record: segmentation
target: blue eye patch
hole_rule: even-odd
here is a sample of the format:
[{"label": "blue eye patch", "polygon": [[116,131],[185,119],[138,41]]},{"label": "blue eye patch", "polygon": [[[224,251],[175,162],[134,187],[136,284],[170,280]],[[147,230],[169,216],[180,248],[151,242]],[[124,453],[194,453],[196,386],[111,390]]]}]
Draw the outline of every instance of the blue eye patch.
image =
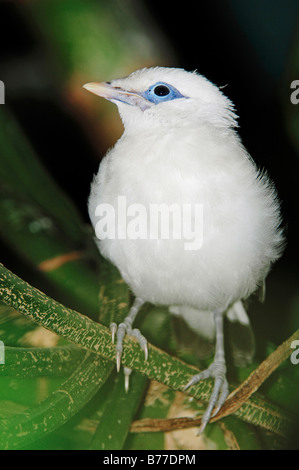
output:
[{"label": "blue eye patch", "polygon": [[149,101],[158,104],[165,101],[168,101],[179,98],[186,98],[174,87],[166,83],[162,82],[158,82],[152,86],[146,91],[140,94]]}]

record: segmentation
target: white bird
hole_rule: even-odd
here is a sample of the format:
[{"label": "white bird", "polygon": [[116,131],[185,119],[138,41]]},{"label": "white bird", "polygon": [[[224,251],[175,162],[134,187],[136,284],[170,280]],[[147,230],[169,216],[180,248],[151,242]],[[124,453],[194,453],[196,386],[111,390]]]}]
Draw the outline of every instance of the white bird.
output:
[{"label": "white bird", "polygon": [[[223,317],[225,313],[245,324],[249,321],[241,302],[262,285],[272,263],[281,256],[283,241],[280,211],[274,186],[265,173],[261,173],[244,148],[236,131],[237,123],[233,104],[220,89],[198,73],[175,68],[154,67],[138,70],[126,77],[108,82],[84,84],[84,88],[116,104],[124,125],[124,133],[111,150],[106,154],[92,183],[88,206],[90,218],[99,238],[98,246],[101,254],[116,266],[136,297],[128,316],[119,326],[111,325],[112,336],[117,335],[116,353],[118,370],[120,366],[124,334],[132,334],[137,337],[147,359],[146,339],[132,325],[138,311],[144,302],[169,306],[170,312],[181,315],[194,330],[201,329],[206,336],[212,337],[216,334],[216,349],[213,363],[204,371],[192,377],[185,389],[202,379],[214,377],[214,386],[208,407],[203,416],[200,431],[204,429],[211,417],[217,413],[228,395],[223,339]],[[201,240],[196,249],[186,247],[186,236],[153,237],[153,227],[147,227],[148,219],[137,218],[141,225],[134,236],[128,236],[128,213],[132,217],[142,208],[150,215],[153,205],[162,205],[194,208],[189,213],[192,226],[200,228]],[[110,228],[103,223],[98,228],[99,214],[103,214],[100,208],[114,207],[117,235],[112,222]],[[175,227],[174,218],[168,218],[169,234]],[[121,195],[126,202],[126,208],[118,206]],[[182,218],[182,236],[188,220]],[[202,208],[202,212],[195,212],[195,206]]]}]

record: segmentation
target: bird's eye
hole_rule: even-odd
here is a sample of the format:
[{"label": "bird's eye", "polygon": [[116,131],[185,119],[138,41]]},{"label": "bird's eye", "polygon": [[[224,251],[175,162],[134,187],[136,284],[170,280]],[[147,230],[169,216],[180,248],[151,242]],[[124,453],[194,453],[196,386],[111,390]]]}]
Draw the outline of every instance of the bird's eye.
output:
[{"label": "bird's eye", "polygon": [[165,85],[157,85],[153,90],[156,96],[162,97],[167,96],[170,92],[169,88]]},{"label": "bird's eye", "polygon": [[153,104],[158,104],[165,101],[169,101],[173,100],[177,98],[184,98],[184,96],[173,86],[169,84],[163,82],[159,82],[153,85],[146,91],[141,94],[144,97],[149,101],[155,103]]}]

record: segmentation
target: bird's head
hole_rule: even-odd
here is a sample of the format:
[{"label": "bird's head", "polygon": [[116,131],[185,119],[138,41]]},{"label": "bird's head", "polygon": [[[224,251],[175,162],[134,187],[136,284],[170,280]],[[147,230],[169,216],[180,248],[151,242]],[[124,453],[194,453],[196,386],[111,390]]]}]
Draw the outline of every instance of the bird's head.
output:
[{"label": "bird's head", "polygon": [[174,68],[154,67],[140,69],[121,79],[116,79],[110,82],[90,83],[83,86],[89,91],[111,101],[117,105],[126,130],[132,128],[136,130],[137,126],[158,127],[166,125],[171,127],[203,124],[208,124],[223,128],[236,127],[236,116],[232,102],[222,93],[220,89],[201,75],[195,72],[188,72],[182,69]]}]

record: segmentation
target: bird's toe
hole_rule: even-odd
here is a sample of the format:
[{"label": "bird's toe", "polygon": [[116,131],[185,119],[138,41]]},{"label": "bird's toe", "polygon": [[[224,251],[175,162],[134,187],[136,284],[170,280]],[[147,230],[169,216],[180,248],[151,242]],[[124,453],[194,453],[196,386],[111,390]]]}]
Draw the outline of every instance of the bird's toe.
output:
[{"label": "bird's toe", "polygon": [[202,433],[209,422],[211,418],[217,414],[224,403],[229,393],[229,389],[228,384],[226,377],[226,367],[224,361],[214,361],[207,369],[203,371],[198,374],[194,375],[185,387],[184,390],[204,379],[210,378],[214,378],[214,385],[210,399],[207,407],[205,412],[202,417],[201,425],[199,429],[199,433]]},{"label": "bird's toe", "polygon": [[131,324],[125,320],[125,321],[119,324],[113,323],[110,324],[110,329],[112,337],[113,344],[116,336],[116,366],[118,373],[121,365],[121,360],[123,349],[123,342],[126,335],[134,336],[138,341],[140,346],[144,353],[145,358],[146,362],[148,358],[148,352],[147,341],[145,337],[141,334],[140,330],[136,328],[132,329]]}]

